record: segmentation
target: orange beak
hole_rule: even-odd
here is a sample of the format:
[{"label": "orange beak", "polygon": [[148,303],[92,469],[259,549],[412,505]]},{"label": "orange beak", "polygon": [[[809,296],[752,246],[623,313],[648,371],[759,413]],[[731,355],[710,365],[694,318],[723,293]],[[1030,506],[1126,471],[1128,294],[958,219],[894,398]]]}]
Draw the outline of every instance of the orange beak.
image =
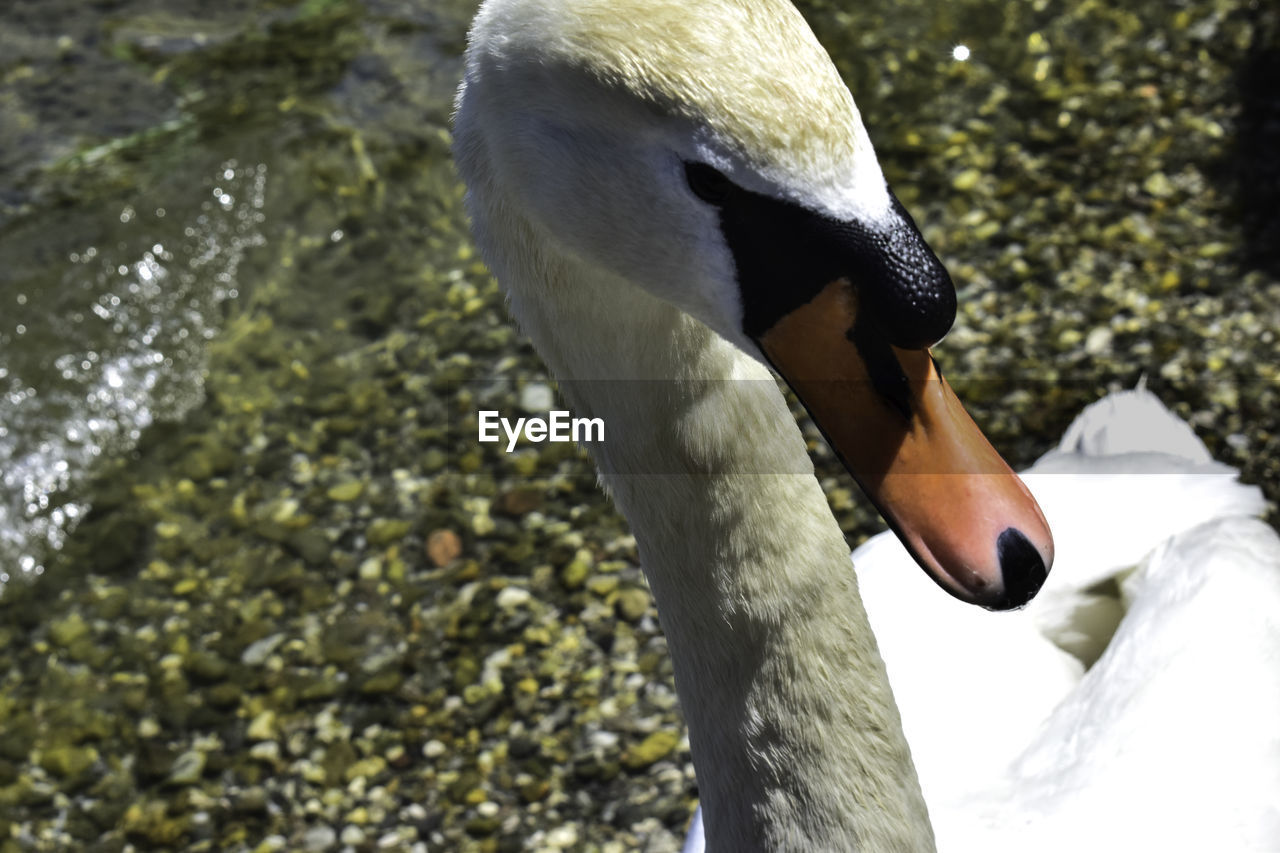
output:
[{"label": "orange beak", "polygon": [[1025,605],[1041,587],[1054,558],[1053,540],[1043,514],[1023,483],[987,441],[936,368],[928,350],[907,350],[883,344],[905,376],[902,400],[895,405],[874,382],[866,360],[851,336],[858,310],[856,293],[847,278],[829,283],[813,300],[786,314],[758,339],[764,354],[788,382],[854,477],[918,562],[940,586],[961,600],[993,609],[1009,609]]}]

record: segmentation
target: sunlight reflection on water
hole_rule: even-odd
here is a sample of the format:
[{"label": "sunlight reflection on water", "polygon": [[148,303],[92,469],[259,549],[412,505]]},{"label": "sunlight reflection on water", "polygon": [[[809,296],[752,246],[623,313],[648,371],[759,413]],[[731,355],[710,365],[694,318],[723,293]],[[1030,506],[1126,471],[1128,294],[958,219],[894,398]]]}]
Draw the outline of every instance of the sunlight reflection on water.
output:
[{"label": "sunlight reflection on water", "polygon": [[6,303],[0,321],[0,396],[5,410],[0,435],[0,519],[0,585],[15,571],[29,575],[42,574],[47,550],[57,548],[88,507],[70,497],[99,455],[125,453],[155,420],[178,418],[202,399],[205,347],[222,325],[222,303],[239,295],[237,271],[248,249],[263,245],[267,172],[265,164],[241,165],[229,160],[198,184],[207,195],[180,220],[173,221],[183,202],[160,207],[151,198],[109,209],[125,228],[120,239],[67,252],[59,270],[47,270],[48,289],[0,296]]}]

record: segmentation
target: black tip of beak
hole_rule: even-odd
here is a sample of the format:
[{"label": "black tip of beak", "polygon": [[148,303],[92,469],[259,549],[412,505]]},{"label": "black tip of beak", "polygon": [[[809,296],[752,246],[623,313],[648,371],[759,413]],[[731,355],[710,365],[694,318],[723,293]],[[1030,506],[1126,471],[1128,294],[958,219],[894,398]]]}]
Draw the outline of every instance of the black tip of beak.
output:
[{"label": "black tip of beak", "polygon": [[1041,555],[1024,534],[1015,528],[1005,528],[998,538],[997,549],[1004,585],[1004,596],[986,606],[993,610],[1008,610],[1024,606],[1037,594],[1047,577],[1047,570]]}]

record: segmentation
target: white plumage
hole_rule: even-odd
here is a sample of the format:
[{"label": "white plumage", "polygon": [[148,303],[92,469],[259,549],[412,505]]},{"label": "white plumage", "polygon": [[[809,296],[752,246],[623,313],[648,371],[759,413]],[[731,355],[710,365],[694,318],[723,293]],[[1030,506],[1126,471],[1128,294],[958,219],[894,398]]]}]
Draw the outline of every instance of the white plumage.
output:
[{"label": "white plumage", "polygon": [[[942,853],[1041,851],[1274,851],[1280,849],[1280,536],[1257,517],[1266,509],[1260,489],[1238,483],[1236,470],[1214,461],[1195,433],[1141,386],[1097,401],[1076,418],[1057,447],[1023,474],[1055,531],[1058,557],[1047,585],[1026,609],[1005,614],[981,613],[931,592],[897,539],[886,532],[867,542],[852,555],[864,602],[884,658]],[[696,823],[685,851],[700,850]]]}]

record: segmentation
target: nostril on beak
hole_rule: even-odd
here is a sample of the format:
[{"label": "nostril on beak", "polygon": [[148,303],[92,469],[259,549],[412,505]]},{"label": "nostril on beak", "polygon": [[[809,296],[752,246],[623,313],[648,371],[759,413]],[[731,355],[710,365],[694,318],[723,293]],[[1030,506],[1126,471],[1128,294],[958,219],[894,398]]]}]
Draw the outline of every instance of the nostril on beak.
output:
[{"label": "nostril on beak", "polygon": [[999,535],[997,542],[997,551],[1004,584],[1004,596],[988,607],[993,610],[1007,610],[1024,606],[1037,594],[1047,577],[1047,571],[1042,556],[1022,532],[1010,526]]}]

